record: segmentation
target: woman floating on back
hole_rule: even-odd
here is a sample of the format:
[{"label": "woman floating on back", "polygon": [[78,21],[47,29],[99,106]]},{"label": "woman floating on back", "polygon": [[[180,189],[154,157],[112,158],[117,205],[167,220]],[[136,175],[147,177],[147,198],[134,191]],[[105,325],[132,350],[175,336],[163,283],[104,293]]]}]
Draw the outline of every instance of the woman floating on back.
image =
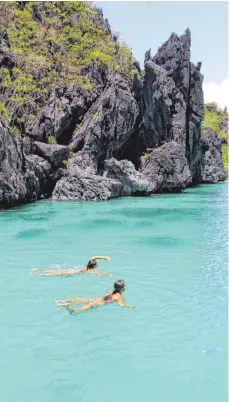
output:
[{"label": "woman floating on back", "polygon": [[97,261],[98,259],[111,260],[111,258],[107,256],[93,256],[89,261],[86,266],[84,266],[81,270],[76,268],[75,269],[55,270],[45,269],[35,268],[30,271],[32,275],[37,276],[69,276],[81,274],[90,273],[95,274],[100,277],[107,276],[112,276],[112,274],[102,274],[95,269],[98,265]]},{"label": "woman floating on back", "polygon": [[[112,303],[117,303],[119,306],[127,308],[135,308],[135,306],[128,306],[124,304],[124,299],[122,295],[126,288],[125,282],[123,280],[119,280],[114,283],[114,289],[108,292],[105,296],[101,297],[91,298],[68,298],[64,300],[56,300],[55,303],[56,305],[65,307],[71,314],[80,312],[94,308],[100,306]],[[76,303],[83,304],[78,308],[72,307],[70,303]]]}]

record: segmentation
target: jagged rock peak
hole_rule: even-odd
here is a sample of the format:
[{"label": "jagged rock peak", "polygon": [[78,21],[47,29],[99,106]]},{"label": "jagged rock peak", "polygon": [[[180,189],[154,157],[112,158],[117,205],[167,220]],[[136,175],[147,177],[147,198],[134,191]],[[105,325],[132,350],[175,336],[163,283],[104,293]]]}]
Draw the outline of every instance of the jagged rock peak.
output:
[{"label": "jagged rock peak", "polygon": [[144,63],[145,63],[151,59],[151,47],[149,50],[145,52],[145,54]]},{"label": "jagged rock peak", "polygon": [[202,62],[197,62],[196,69],[199,73],[200,72],[202,64]]},{"label": "jagged rock peak", "polygon": [[153,61],[157,64],[161,65],[165,65],[165,69],[170,62],[171,58],[174,58],[178,60],[185,60],[189,62],[190,62],[190,55],[191,37],[191,33],[189,29],[187,29],[183,35],[179,36],[175,33],[172,33],[169,39],[165,42],[163,44],[158,50],[156,54],[153,58]]},{"label": "jagged rock peak", "polygon": [[189,44],[190,47],[191,45],[191,32],[189,28],[188,27],[185,31],[185,35],[187,40]]}]

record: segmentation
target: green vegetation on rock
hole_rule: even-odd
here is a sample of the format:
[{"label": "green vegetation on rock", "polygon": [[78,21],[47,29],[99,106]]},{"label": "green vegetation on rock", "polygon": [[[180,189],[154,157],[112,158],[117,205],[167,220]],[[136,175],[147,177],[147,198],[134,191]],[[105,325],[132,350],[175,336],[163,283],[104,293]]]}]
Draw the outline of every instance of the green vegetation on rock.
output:
[{"label": "green vegetation on rock", "polygon": [[228,144],[222,144],[222,157],[224,168],[228,175]]},{"label": "green vegetation on rock", "polygon": [[213,103],[207,103],[205,106],[204,111],[203,132],[206,133],[207,129],[210,128],[217,132],[218,136],[223,140],[222,149],[222,156],[224,167],[227,173],[228,173],[228,114],[227,109],[221,110],[215,102],[211,102]]},{"label": "green vegetation on rock", "polygon": [[[206,129],[210,128],[217,132],[218,134],[223,140],[227,140],[227,132],[228,114],[226,110],[222,111],[217,105],[216,103],[212,102],[213,103],[208,103],[205,105],[204,112],[203,131],[204,133]],[[225,128],[222,127],[223,123]]]},{"label": "green vegetation on rock", "polygon": [[[134,72],[132,53],[126,45],[114,40],[109,27],[100,10],[92,6],[89,2],[79,1],[63,1],[43,2],[32,1],[28,2],[0,2],[1,35],[6,37],[13,62],[14,68],[6,67],[0,68],[1,94],[0,113],[7,122],[10,114],[12,120],[16,117],[35,115],[45,104],[52,90],[58,85],[71,83],[80,87],[89,93],[95,84],[87,74],[88,67],[93,63],[107,66],[108,70],[121,73],[127,79],[131,78]],[[6,99],[6,104],[2,105]]]},{"label": "green vegetation on rock", "polygon": [[48,139],[48,143],[51,144],[56,144],[57,142],[56,143],[56,138],[53,136],[49,136]]},{"label": "green vegetation on rock", "polygon": [[153,148],[147,148],[145,153],[142,154],[142,156],[140,156],[140,161],[143,162],[146,160],[150,153],[151,151],[152,153]]},{"label": "green vegetation on rock", "polygon": [[6,107],[4,102],[0,101],[0,120],[4,121],[6,124],[9,120],[9,113]]},{"label": "green vegetation on rock", "polygon": [[10,129],[10,133],[16,137],[20,135],[20,129],[16,126],[12,126]]}]

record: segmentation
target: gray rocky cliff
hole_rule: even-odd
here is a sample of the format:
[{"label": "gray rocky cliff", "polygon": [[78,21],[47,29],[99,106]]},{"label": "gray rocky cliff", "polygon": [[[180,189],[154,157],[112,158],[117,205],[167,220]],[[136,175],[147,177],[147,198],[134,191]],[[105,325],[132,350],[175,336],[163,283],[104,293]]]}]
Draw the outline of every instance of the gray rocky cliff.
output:
[{"label": "gray rocky cliff", "polygon": [[[221,141],[215,132],[201,133],[201,125],[203,118],[203,94],[202,85],[203,77],[200,71],[200,62],[196,67],[190,60],[191,35],[189,29],[181,36],[174,34],[161,46],[153,58],[148,50],[145,57],[145,72],[142,76],[139,65],[132,83],[124,79],[120,74],[108,72],[107,67],[92,63],[85,73],[93,79],[95,85],[89,94],[73,84],[60,85],[52,92],[45,108],[31,121],[23,126],[21,136],[15,138],[10,129],[0,122],[0,207],[9,207],[51,196],[55,200],[105,200],[119,196],[148,195],[158,192],[181,191],[188,186],[199,183],[214,183],[227,178],[222,164]],[[6,40],[2,39],[0,50],[0,64],[14,67],[15,62]],[[55,140],[57,144],[49,144],[50,137]]]},{"label": "gray rocky cliff", "polygon": [[222,141],[214,130],[209,129],[201,136],[201,150],[202,154],[201,161],[201,183],[211,183],[213,184],[222,181],[226,180],[226,173],[223,166],[222,159],[222,153],[221,149]]}]

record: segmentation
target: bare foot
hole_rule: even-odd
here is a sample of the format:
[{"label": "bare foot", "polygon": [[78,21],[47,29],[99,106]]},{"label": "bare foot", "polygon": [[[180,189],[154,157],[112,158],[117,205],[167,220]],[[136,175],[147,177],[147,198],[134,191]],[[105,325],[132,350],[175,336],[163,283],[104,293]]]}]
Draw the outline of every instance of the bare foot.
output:
[{"label": "bare foot", "polygon": [[70,304],[62,300],[55,300],[54,303],[59,306],[67,306]]}]

